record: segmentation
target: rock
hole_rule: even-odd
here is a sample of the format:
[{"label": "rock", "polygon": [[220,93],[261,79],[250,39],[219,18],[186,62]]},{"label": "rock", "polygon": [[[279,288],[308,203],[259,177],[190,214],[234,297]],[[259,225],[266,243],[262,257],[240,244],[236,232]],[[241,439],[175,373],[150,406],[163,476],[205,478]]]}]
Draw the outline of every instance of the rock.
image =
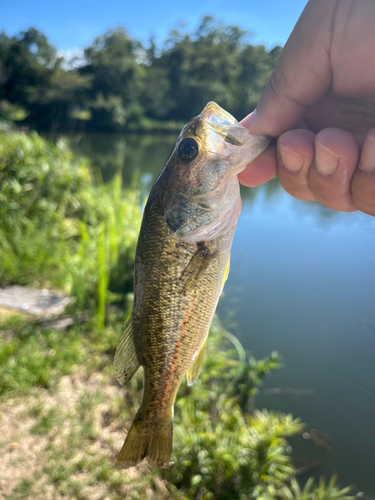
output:
[{"label": "rock", "polygon": [[12,286],[1,290],[0,291],[0,306],[22,312],[40,318],[47,319],[62,314],[68,305],[74,302],[74,298],[64,295],[60,295],[45,289],[40,290],[21,286]]}]

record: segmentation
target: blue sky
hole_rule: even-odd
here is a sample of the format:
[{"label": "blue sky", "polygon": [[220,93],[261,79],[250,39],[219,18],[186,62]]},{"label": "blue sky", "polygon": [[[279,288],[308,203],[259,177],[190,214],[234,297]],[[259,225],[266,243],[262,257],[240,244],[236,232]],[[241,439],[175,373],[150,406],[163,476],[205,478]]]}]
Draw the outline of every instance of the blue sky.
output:
[{"label": "blue sky", "polygon": [[283,45],[308,0],[231,0],[191,0],[187,1],[167,0],[89,0],[64,0],[60,1],[46,0],[2,0],[0,11],[0,31],[4,30],[9,35],[13,35],[32,26],[46,34],[50,42],[60,51],[69,51],[83,48],[91,43],[95,36],[104,33],[107,29],[123,25],[131,36],[146,43],[150,35],[154,34],[157,40],[161,41],[178,22],[186,22],[188,29],[195,29],[204,15],[211,15],[227,24],[234,24],[253,33],[252,43],[264,43],[269,49],[278,44]]}]

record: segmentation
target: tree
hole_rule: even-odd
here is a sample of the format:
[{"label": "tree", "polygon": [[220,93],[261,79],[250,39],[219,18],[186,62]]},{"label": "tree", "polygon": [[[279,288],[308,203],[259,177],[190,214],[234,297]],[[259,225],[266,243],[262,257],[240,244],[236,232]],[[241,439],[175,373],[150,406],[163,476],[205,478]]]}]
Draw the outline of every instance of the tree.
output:
[{"label": "tree", "polygon": [[254,107],[262,89],[275,64],[275,56],[273,52],[267,52],[264,46],[252,46],[246,42],[250,34],[234,26],[226,26],[206,15],[196,31],[191,34],[184,32],[178,28],[172,30],[162,49],[159,57],[155,56],[155,50],[151,51],[153,55],[146,70],[146,88],[143,95],[145,107],[149,116],[156,118],[164,118],[186,120],[200,112],[208,101],[213,100],[237,116],[243,116]]},{"label": "tree", "polygon": [[80,76],[74,71],[63,70],[63,58],[58,58],[56,50],[48,41],[44,35],[34,28],[28,30],[10,38],[3,32],[0,36],[0,101],[8,102],[12,105],[21,106],[27,111],[24,122],[41,130],[60,130],[65,127],[71,118],[72,113],[82,101],[81,91],[90,87],[90,78]]},{"label": "tree", "polygon": [[121,27],[107,32],[102,36],[96,38],[92,46],[84,50],[86,64],[78,70],[81,75],[89,75],[92,79],[92,87],[88,93],[89,103],[95,126],[101,128],[122,128],[128,120],[136,120],[143,112],[139,102],[139,96],[141,92],[143,76],[143,70],[142,65],[139,61],[143,54],[142,46],[139,41],[132,40]]},{"label": "tree", "polygon": [[32,27],[28,31],[22,32],[17,36],[10,38],[3,32],[0,36],[0,98],[6,99],[13,104],[18,104],[26,107],[37,99],[40,92],[47,89],[49,85],[49,79],[56,55],[56,51],[48,42],[45,36]]},{"label": "tree", "polygon": [[260,45],[255,46],[248,43],[249,34],[235,26],[227,26],[207,16],[192,34],[180,25],[172,31],[161,47],[157,47],[153,38],[146,50],[139,41],[130,38],[123,27],[111,30],[95,39],[92,45],[84,49],[84,61],[74,67],[67,67],[63,58],[57,57],[56,50],[42,33],[33,28],[9,38],[5,33],[0,34],[0,113],[3,118],[27,115],[24,122],[42,131],[60,131],[73,130],[77,120],[85,120],[89,129],[114,131],[142,127],[150,123],[174,120],[185,122],[201,111],[208,101],[214,100],[230,112],[239,118],[251,111],[255,106],[268,77],[272,72],[280,47],[267,51],[265,47]]}]

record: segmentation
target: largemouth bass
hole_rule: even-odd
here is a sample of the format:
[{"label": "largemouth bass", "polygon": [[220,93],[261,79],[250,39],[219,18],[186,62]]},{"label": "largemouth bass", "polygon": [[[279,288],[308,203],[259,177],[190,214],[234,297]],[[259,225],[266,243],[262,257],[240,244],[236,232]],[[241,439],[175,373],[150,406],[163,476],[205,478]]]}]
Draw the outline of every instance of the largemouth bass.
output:
[{"label": "largemouth bass", "polygon": [[191,120],[183,129],[170,156],[152,188],[145,209],[136,251],[133,311],[116,351],[114,363],[116,376],[121,385],[130,380],[141,364],[144,369],[144,381],[142,403],[135,417],[117,460],[117,466],[123,468],[133,466],[145,458],[152,465],[168,467],[172,450],[173,404],[185,372],[189,386],[197,380],[202,365],[207,335],[224,282],[228,273],[230,249],[241,207],[241,200],[237,175],[268,146],[269,140],[263,136],[252,136],[233,117],[213,102],[209,102],[199,116]]}]

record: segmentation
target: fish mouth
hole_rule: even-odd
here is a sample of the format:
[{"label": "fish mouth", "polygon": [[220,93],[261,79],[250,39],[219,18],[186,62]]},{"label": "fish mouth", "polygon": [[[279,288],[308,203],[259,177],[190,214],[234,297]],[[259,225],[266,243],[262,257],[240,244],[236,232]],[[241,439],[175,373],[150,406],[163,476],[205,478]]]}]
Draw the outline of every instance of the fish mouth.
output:
[{"label": "fish mouth", "polygon": [[204,120],[212,125],[224,126],[239,125],[238,121],[228,112],[222,108],[216,103],[212,101],[210,101],[198,116]]},{"label": "fish mouth", "polygon": [[209,102],[198,117],[206,131],[206,135],[205,139],[208,151],[221,157],[230,159],[230,174],[235,177],[246,168],[246,165],[250,163],[262,153],[266,149],[270,142],[270,138],[265,136],[250,135],[247,129],[240,124],[233,116],[214,102]]},{"label": "fish mouth", "polygon": [[242,146],[246,140],[246,138],[249,134],[246,128],[245,128],[229,113],[222,108],[215,102],[211,101],[205,107],[198,117],[199,118],[204,121],[208,128],[215,132],[219,137],[227,143],[237,146]]},{"label": "fish mouth", "polygon": [[223,158],[223,160],[228,162],[228,170],[231,176],[236,176],[246,168],[246,166],[254,160],[266,149],[270,142],[270,138],[262,135],[250,135],[248,130],[244,127],[229,113],[214,102],[209,102],[198,117],[198,119],[205,129],[205,142],[207,150],[218,156]]}]

